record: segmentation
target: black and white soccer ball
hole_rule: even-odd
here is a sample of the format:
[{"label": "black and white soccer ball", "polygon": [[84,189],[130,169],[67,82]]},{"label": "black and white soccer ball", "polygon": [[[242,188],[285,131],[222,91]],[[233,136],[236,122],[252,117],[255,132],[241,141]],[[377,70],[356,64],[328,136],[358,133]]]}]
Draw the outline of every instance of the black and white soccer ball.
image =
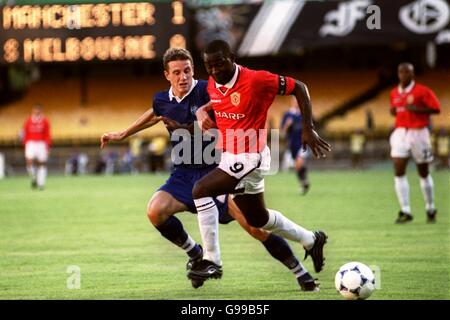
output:
[{"label": "black and white soccer ball", "polygon": [[347,300],[367,299],[372,294],[375,289],[375,278],[371,269],[363,263],[357,262],[349,262],[340,267],[335,277],[335,285],[338,292]]}]

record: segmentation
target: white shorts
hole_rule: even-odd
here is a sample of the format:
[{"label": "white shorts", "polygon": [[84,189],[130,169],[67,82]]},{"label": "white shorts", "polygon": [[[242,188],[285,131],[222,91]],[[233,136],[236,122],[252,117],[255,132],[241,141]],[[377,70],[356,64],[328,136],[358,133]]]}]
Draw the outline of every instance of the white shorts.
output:
[{"label": "white shorts", "polygon": [[264,175],[270,171],[270,164],[271,160],[270,149],[266,146],[262,152],[258,153],[246,153],[236,154],[227,152],[223,152],[221,158],[218,168],[224,171],[231,176],[240,180],[237,186],[236,185],[237,194],[256,194],[264,192]]},{"label": "white shorts", "polygon": [[28,141],[25,146],[25,155],[26,159],[32,160],[36,160],[40,162],[46,162],[48,158],[48,154],[47,145],[45,142],[41,141]]},{"label": "white shorts", "polygon": [[416,163],[430,163],[433,159],[432,149],[429,132],[428,128],[414,129],[400,128],[396,128],[390,136],[391,156],[393,158],[409,158],[411,155]]}]

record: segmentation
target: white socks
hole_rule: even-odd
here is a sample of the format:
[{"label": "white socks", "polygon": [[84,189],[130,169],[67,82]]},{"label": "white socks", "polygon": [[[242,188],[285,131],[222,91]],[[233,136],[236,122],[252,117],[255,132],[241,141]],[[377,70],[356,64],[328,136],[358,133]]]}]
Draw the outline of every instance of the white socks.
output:
[{"label": "white socks", "polygon": [[36,169],[34,165],[27,165],[26,168],[29,175],[32,180],[35,181],[36,179]]},{"label": "white socks", "polygon": [[307,230],[291,221],[278,211],[271,209],[267,209],[269,213],[269,219],[266,225],[265,224],[262,228],[287,239],[301,243],[306,249],[310,249],[314,245],[315,240],[313,232]]},{"label": "white socks", "polygon": [[[401,209],[402,212],[409,214],[411,214],[411,210],[409,200],[409,184],[406,175],[401,177],[395,176],[395,188]],[[435,209],[434,202],[434,187],[433,180],[430,174],[425,178],[420,178],[420,184],[422,192],[424,197],[425,203],[425,207],[426,211]]]},{"label": "white socks", "polygon": [[37,183],[38,187],[44,187],[47,173],[47,167],[42,165],[39,165],[37,171]]},{"label": "white socks", "polygon": [[420,184],[424,198],[425,202],[425,208],[427,211],[435,209],[434,204],[434,195],[433,186],[434,188],[433,180],[430,174],[425,178],[421,178],[420,180]]},{"label": "white socks", "polygon": [[411,210],[409,200],[409,184],[406,175],[400,177],[399,176],[395,176],[394,181],[395,179],[395,189],[397,196],[401,209],[402,212],[407,214],[411,214]]},{"label": "white socks", "polygon": [[218,209],[212,197],[205,197],[198,199],[194,199],[198,215],[199,227],[203,244],[203,248],[204,252],[203,256],[205,260],[209,260],[219,265],[222,265],[220,253],[218,225],[219,224],[218,217]]}]

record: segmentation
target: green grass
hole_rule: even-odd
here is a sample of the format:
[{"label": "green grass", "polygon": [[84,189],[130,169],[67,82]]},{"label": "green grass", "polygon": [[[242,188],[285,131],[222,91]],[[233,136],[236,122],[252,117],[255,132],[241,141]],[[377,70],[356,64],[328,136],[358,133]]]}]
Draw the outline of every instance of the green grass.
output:
[{"label": "green grass", "polygon": [[[414,221],[408,225],[394,225],[398,207],[393,187],[393,176],[390,170],[360,171],[316,171],[311,173],[312,188],[307,196],[299,196],[294,174],[280,174],[266,178],[266,201],[268,206],[279,210],[296,222],[308,228],[325,230],[329,235],[329,243],[326,247],[326,267],[318,276],[321,283],[321,292],[310,294],[300,292],[293,275],[280,263],[269,256],[262,245],[248,236],[235,222],[219,228],[224,270],[223,279],[206,282],[202,288],[194,290],[186,278],[185,271],[186,255],[162,237],[148,222],[145,212],[147,202],[152,194],[166,179],[166,175],[117,176],[111,177],[49,177],[46,191],[31,191],[26,177],[11,178],[0,181],[0,299],[302,299],[340,299],[334,288],[334,275],[340,265],[355,260],[381,268],[381,288],[372,295],[371,299],[449,299],[450,240],[449,235],[449,172],[433,172],[436,194],[436,204],[439,210],[438,224],[426,225],[423,200],[416,174],[411,169],[409,175]],[[81,289],[67,289],[66,282],[68,278],[67,267],[77,265],[81,271]],[[195,214],[184,213],[178,215],[193,238],[200,240]],[[298,257],[303,259],[303,251],[298,244],[291,243]],[[312,271],[312,264],[309,258],[304,265]]]}]

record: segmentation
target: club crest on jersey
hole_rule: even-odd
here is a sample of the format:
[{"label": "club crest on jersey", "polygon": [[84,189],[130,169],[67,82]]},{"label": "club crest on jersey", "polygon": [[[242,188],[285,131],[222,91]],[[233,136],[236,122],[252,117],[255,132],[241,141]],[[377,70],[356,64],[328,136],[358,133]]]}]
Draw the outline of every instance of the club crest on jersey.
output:
[{"label": "club crest on jersey", "polygon": [[194,105],[195,106],[191,106],[190,110],[191,108],[191,114],[194,115],[195,115],[197,111],[199,108],[198,106]]},{"label": "club crest on jersey", "polygon": [[230,95],[230,99],[232,104],[237,107],[239,105],[240,101],[240,93],[236,92],[235,92]]}]

